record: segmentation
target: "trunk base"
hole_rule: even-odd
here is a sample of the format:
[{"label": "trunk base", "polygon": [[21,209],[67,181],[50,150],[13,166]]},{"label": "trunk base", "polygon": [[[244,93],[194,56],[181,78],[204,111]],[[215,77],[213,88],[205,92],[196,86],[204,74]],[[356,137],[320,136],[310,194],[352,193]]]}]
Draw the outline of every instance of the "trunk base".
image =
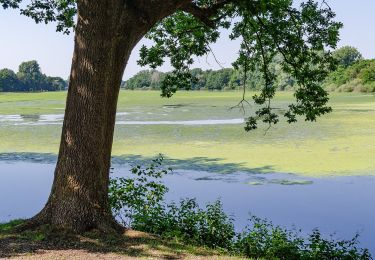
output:
[{"label": "trunk base", "polygon": [[[97,211],[91,220],[95,220],[89,222],[86,220],[78,221],[77,218],[80,214],[78,212],[76,215],[69,218],[62,219],[51,214],[52,210],[50,210],[47,205],[39,214],[30,219],[26,220],[26,222],[16,227],[15,229],[17,232],[21,232],[29,230],[35,230],[43,226],[48,226],[54,229],[61,230],[66,230],[73,233],[78,234],[82,234],[94,230],[104,234],[123,234],[127,229],[116,221],[112,215],[108,214],[103,214],[99,215]],[[70,219],[75,219],[76,221],[71,222]]]}]

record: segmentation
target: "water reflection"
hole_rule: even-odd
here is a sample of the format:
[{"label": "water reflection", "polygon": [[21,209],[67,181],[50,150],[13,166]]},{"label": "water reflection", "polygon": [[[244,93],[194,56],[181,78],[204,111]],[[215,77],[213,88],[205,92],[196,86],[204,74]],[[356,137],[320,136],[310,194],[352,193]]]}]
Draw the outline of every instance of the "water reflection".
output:
[{"label": "water reflection", "polygon": [[23,115],[21,114],[20,116],[23,120],[25,122],[38,122],[40,120],[40,116],[39,114]]}]

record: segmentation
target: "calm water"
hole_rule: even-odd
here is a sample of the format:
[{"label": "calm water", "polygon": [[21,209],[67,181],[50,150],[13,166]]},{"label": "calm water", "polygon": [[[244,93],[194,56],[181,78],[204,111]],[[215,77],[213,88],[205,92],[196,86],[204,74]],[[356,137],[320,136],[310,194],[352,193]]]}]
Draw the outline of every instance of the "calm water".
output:
[{"label": "calm water", "polygon": [[[226,212],[235,216],[237,229],[241,229],[246,225],[249,213],[271,220],[275,223],[287,227],[294,227],[301,228],[306,233],[317,227],[327,235],[334,233],[337,238],[350,238],[358,231],[361,235],[361,245],[369,248],[375,255],[375,209],[374,205],[375,195],[375,177],[347,177],[315,179],[311,178],[306,179],[286,174],[252,174],[241,172],[230,174],[216,174],[202,171],[182,170],[175,170],[173,175],[165,177],[165,181],[170,189],[167,200],[178,200],[185,197],[196,197],[201,204],[221,198]],[[27,218],[38,212],[43,206],[49,194],[53,176],[54,163],[25,162],[17,161],[0,161],[0,223],[17,218]],[[113,176],[128,176],[129,166],[125,165],[115,166]]]}]

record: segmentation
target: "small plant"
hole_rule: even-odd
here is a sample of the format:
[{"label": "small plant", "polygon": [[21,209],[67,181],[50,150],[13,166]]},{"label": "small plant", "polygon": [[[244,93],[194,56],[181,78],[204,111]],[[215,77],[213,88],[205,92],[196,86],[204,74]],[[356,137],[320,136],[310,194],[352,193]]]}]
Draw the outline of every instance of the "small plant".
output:
[{"label": "small plant", "polygon": [[243,232],[237,235],[237,239],[234,246],[237,252],[248,257],[263,257],[267,259],[300,259],[300,249],[303,244],[303,240],[297,236],[291,231],[285,230],[280,227],[271,225],[273,224],[271,223],[256,217],[251,217],[249,222],[253,223]]},{"label": "small plant", "polygon": [[331,260],[335,260],[368,259],[372,259],[368,249],[364,249],[358,248],[358,241],[359,235],[357,234],[350,240],[336,240],[332,239],[328,240],[323,238],[319,230],[315,229],[310,235],[306,244],[305,245],[305,250],[306,254],[304,259],[314,259]]},{"label": "small plant", "polygon": [[0,232],[7,232],[12,230],[12,229],[18,225],[23,224],[24,222],[24,220],[20,219],[16,219],[14,220],[13,220],[7,223],[0,223]]},{"label": "small plant", "polygon": [[164,196],[168,191],[168,189],[160,180],[163,176],[171,172],[171,169],[161,169],[163,158],[161,154],[155,159],[153,160],[149,167],[145,169],[140,166],[136,166],[131,169],[131,173],[136,177],[132,178],[115,178],[110,180],[109,191],[109,202],[115,216],[121,220],[125,226],[132,226],[132,221],[136,218],[142,215],[147,215],[154,211],[158,211],[161,206]]}]

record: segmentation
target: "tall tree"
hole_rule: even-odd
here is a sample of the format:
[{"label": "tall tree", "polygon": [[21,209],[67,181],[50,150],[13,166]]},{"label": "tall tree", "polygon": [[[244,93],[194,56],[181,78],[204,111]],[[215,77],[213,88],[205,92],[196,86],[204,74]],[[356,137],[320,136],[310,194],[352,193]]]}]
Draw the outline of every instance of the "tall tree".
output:
[{"label": "tall tree", "polygon": [[[42,211],[29,221],[30,225],[48,224],[71,229],[80,232],[94,228],[107,231],[119,228],[112,216],[107,197],[108,190],[110,159],[115,121],[116,107],[122,76],[129,57],[135,45],[145,36],[156,43],[150,48],[142,46],[140,65],[149,65],[153,68],[160,66],[167,57],[174,68],[173,73],[165,77],[162,84],[162,96],[170,97],[178,88],[190,88],[193,78],[188,70],[193,61],[193,56],[202,56],[211,51],[209,45],[219,39],[220,29],[232,29],[230,39],[242,39],[239,56],[234,65],[245,72],[244,81],[246,85],[246,72],[258,65],[262,68],[265,85],[260,94],[254,97],[255,102],[262,107],[247,121],[246,130],[255,129],[259,120],[268,124],[278,123],[278,116],[271,107],[270,102],[275,93],[274,76],[268,66],[275,55],[280,52],[284,58],[282,67],[298,81],[299,88],[296,92],[296,103],[291,105],[285,115],[289,122],[295,122],[298,115],[305,115],[306,120],[314,120],[319,116],[330,111],[326,104],[328,100],[327,93],[321,88],[319,83],[333,66],[334,61],[328,49],[336,47],[340,23],[333,21],[335,15],[328,6],[309,0],[298,8],[294,8],[292,0],[103,0],[99,1],[89,0],[34,0],[20,12],[33,18],[38,22],[57,21],[59,31],[68,31],[74,24],[73,19],[77,10],[77,22],[75,26],[75,45],[59,153],[52,190],[48,202]],[[17,7],[22,0],[0,0],[4,7]]]},{"label": "tall tree", "polygon": [[30,91],[41,90],[43,86],[45,77],[42,73],[39,65],[37,61],[33,60],[31,61],[23,62],[19,65],[19,69],[17,75],[18,79],[20,79],[23,83],[23,84],[29,88],[27,91]]},{"label": "tall tree", "polygon": [[53,91],[64,90],[67,84],[62,78],[58,77],[49,77],[43,74],[37,61],[33,60],[33,61],[22,62],[19,66],[19,70],[16,75],[12,70],[6,69],[0,70],[0,91],[8,92],[12,92],[19,91],[17,92],[40,91]]},{"label": "tall tree", "polygon": [[363,57],[361,53],[354,47],[348,46],[344,46],[333,52],[333,57],[338,61],[339,65],[344,67],[345,68],[346,68],[363,59]]},{"label": "tall tree", "polygon": [[20,91],[22,85],[16,74],[12,70],[8,69],[4,69],[0,70],[0,91],[9,92],[16,91]]}]

